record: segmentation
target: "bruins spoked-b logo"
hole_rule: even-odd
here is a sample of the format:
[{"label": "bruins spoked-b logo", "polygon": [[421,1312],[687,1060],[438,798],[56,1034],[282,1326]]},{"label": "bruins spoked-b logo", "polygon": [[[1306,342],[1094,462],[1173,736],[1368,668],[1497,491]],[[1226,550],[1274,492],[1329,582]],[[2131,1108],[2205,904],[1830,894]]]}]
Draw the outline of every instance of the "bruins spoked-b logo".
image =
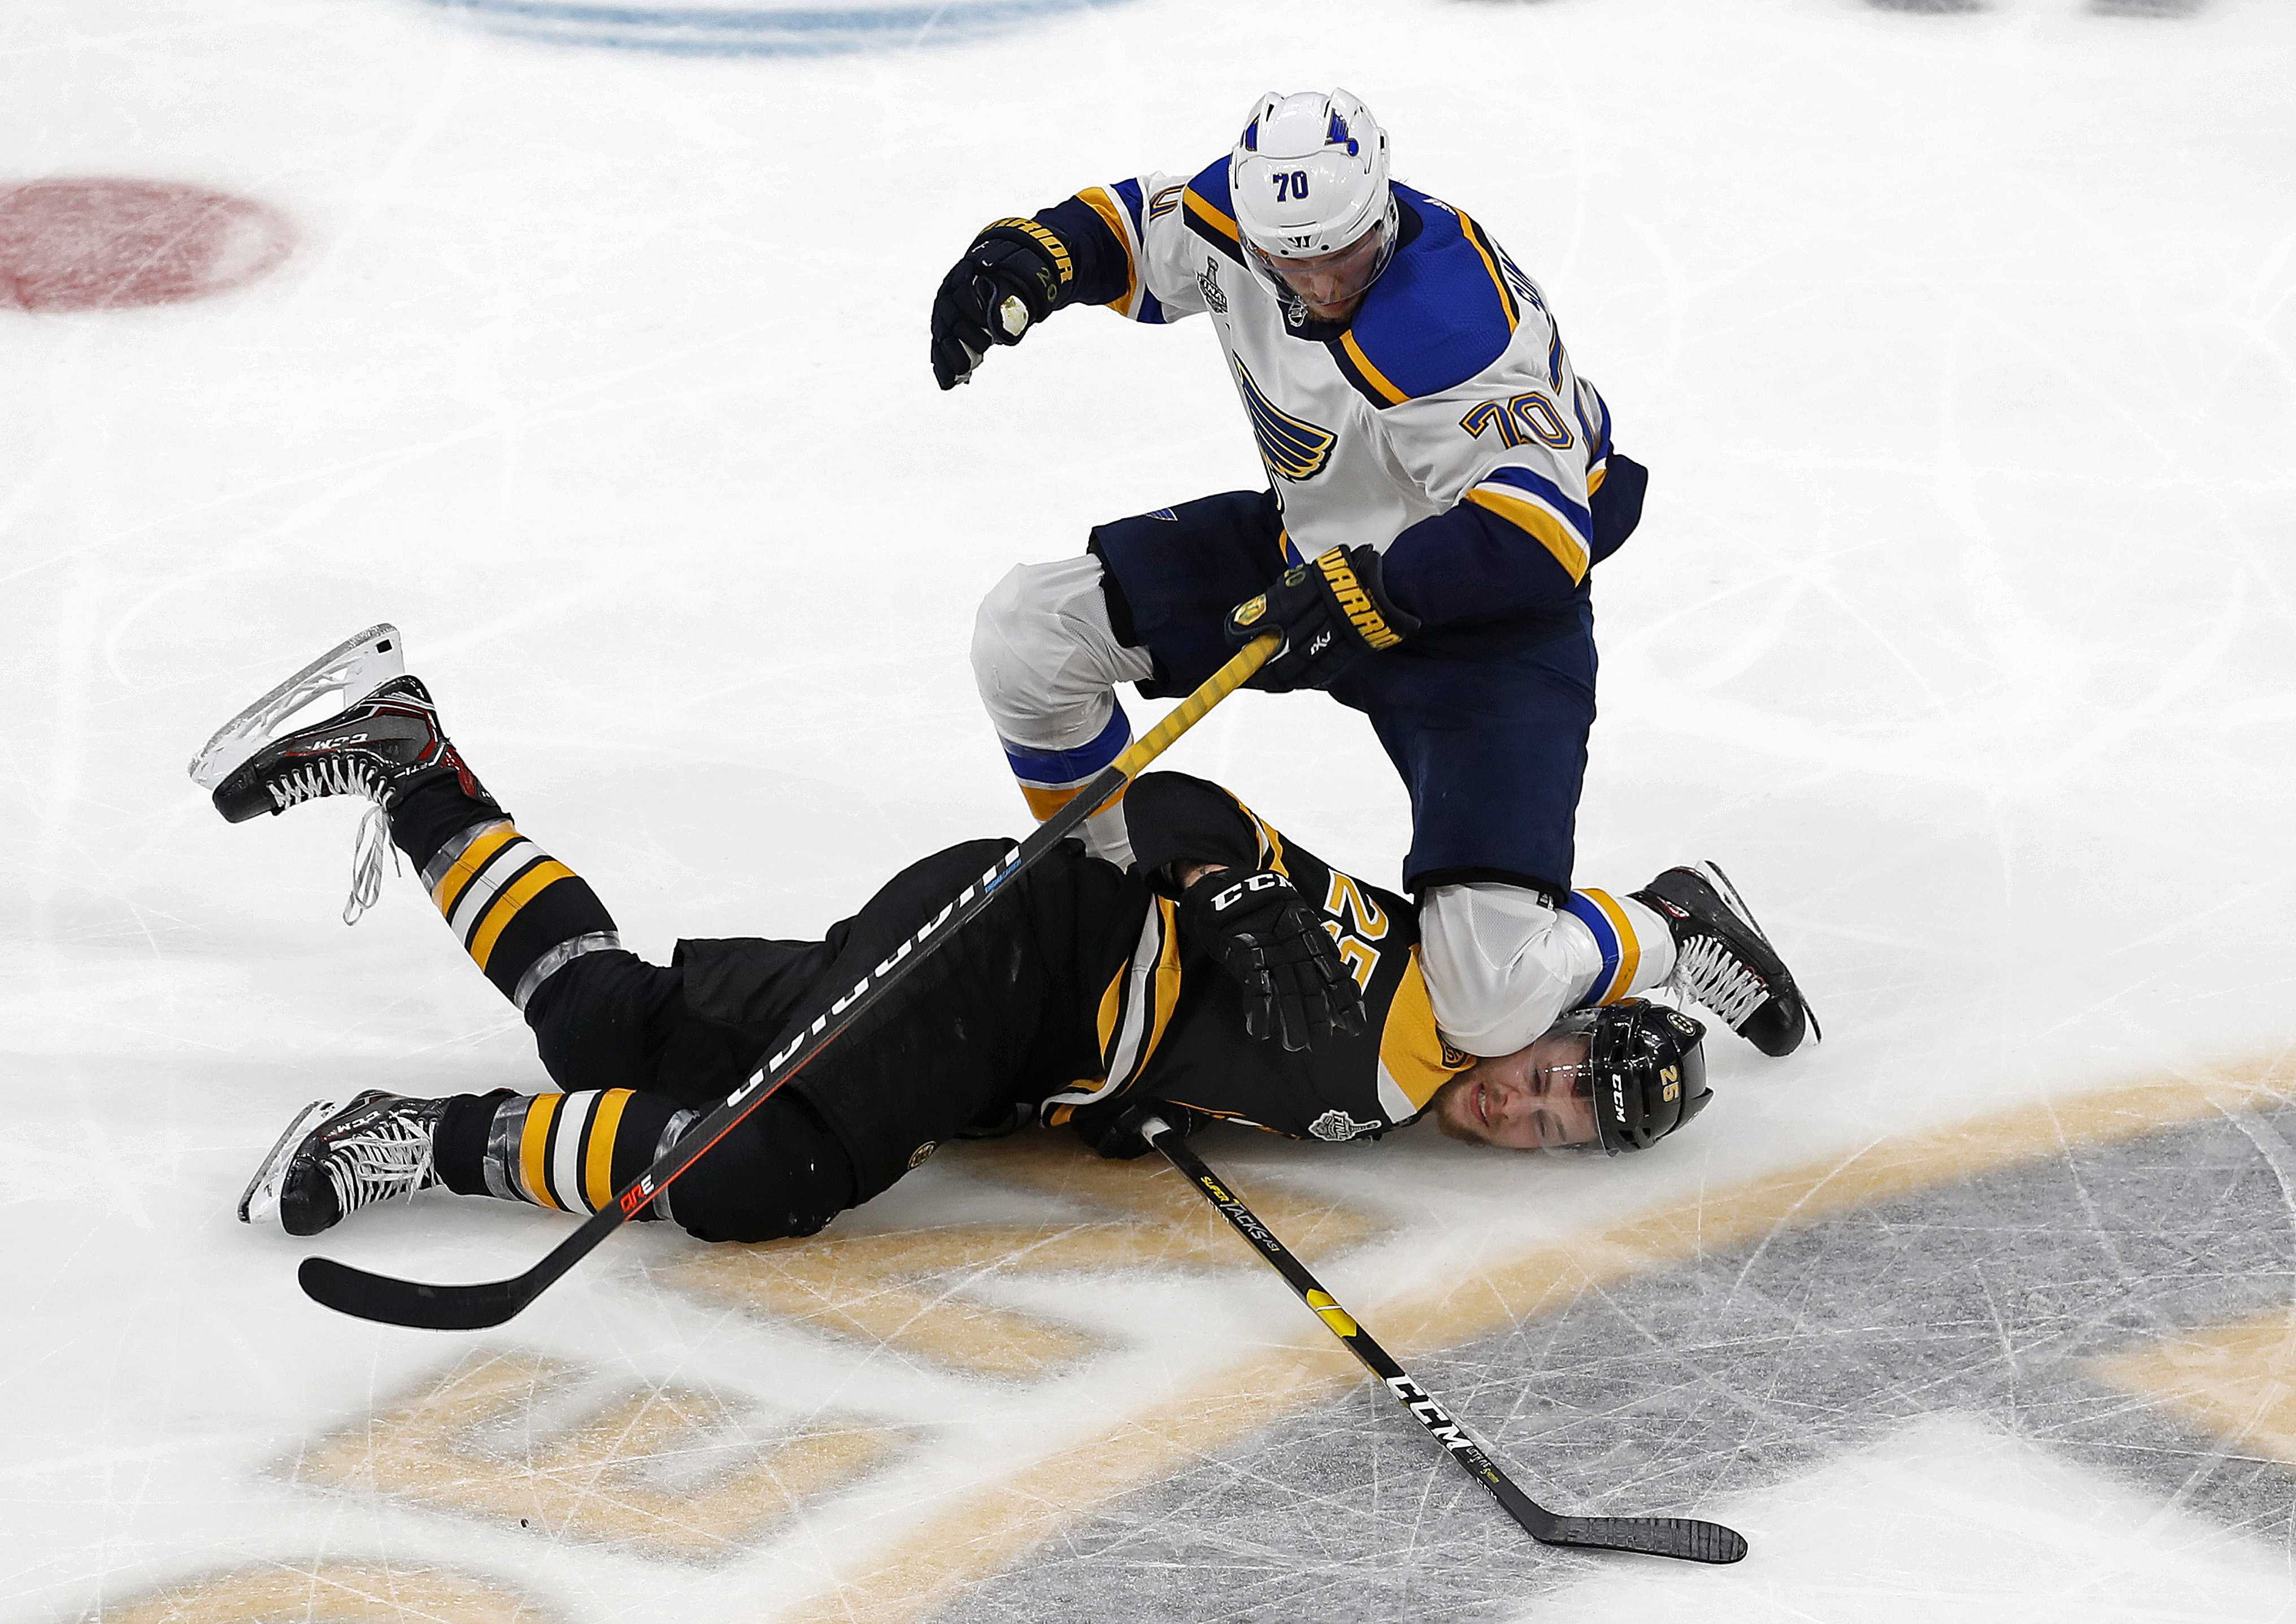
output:
[{"label": "bruins spoked-b logo", "polygon": [[1234,363],[1240,392],[1252,423],[1259,449],[1270,475],[1296,482],[1311,479],[1324,468],[1336,439],[1335,432],[1292,416],[1276,408],[1259,390],[1240,358]]}]

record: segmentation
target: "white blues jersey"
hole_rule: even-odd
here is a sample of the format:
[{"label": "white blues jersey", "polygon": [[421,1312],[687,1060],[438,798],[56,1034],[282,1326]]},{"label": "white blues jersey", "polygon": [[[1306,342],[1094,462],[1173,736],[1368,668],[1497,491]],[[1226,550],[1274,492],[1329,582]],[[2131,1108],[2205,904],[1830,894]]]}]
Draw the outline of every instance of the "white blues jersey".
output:
[{"label": "white blues jersey", "polygon": [[1229,195],[1229,163],[1224,158],[1188,181],[1157,174],[1089,190],[1037,217],[1070,241],[1090,235],[1086,209],[1122,251],[1120,266],[1101,242],[1078,242],[1065,302],[1100,299],[1135,321],[1160,324],[1201,313],[1210,316],[1285,519],[1287,553],[1294,563],[1335,546],[1387,548],[1414,525],[1470,507],[1473,535],[1432,536],[1430,554],[1406,566],[1407,545],[1387,566],[1407,606],[1434,622],[1472,617],[1477,603],[1435,579],[1399,580],[1396,573],[1488,575],[1492,564],[1470,554],[1526,538],[1537,545],[1505,568],[1537,602],[1572,594],[1599,556],[1589,500],[1603,481],[1611,445],[1608,411],[1597,391],[1575,375],[1542,292],[1478,224],[1447,203],[1396,184],[1401,224],[1395,256],[1348,323],[1290,324],[1274,287],[1245,260]]}]

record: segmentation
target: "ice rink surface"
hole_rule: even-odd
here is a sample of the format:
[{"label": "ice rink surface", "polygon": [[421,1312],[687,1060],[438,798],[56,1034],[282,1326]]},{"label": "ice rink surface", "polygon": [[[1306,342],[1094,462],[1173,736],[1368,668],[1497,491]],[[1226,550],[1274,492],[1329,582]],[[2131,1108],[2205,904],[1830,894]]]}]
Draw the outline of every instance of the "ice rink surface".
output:
[{"label": "ice rink surface", "polygon": [[[1480,0],[655,7],[387,0],[20,0],[0,17],[0,186],[110,176],[243,199],[245,234],[210,298],[81,310],[0,275],[1,1031],[12,1144],[0,1260],[0,1618],[7,1624],[546,1624],[1087,1620],[2058,1620],[2296,1619],[2296,15],[2269,0],[1898,5],[1849,0]],[[685,936],[815,933],[923,850],[1024,823],[965,667],[972,605],[1010,563],[1070,554],[1093,523],[1260,479],[1209,332],[1072,312],[945,397],[924,365],[931,289],[976,226],[1099,182],[1210,162],[1258,91],[1340,82],[1393,131],[1398,175],[1469,208],[1538,279],[1653,486],[1641,532],[1598,572],[1603,705],[1580,823],[1579,883],[1630,888],[1674,860],[1723,860],[1800,972],[1829,1038],[1783,1063],[1715,1039],[1716,1104],[1690,1133],[1630,1161],[1511,1158],[1413,1130],[1379,1146],[1310,1147],[1220,1129],[1201,1148],[1535,1496],[1562,1510],[1720,1517],[1753,1545],[1729,1571],[1540,1549],[1502,1517],[1168,1175],[1027,1139],[950,1152],[808,1246],[713,1250],[655,1227],[624,1234],[502,1331],[448,1338],[332,1317],[294,1287],[305,1251],[438,1279],[512,1273],[565,1232],[556,1215],[430,1195],[301,1243],[233,1221],[239,1186],[293,1108],[317,1095],[541,1087],[525,1033],[405,878],[356,931],[336,923],[356,813],[339,802],[230,828],[182,775],[184,760],[229,713],[344,635],[394,619],[467,755],[530,833],[592,881],[644,953]],[[1241,695],[1173,753],[1337,862],[1392,884],[1405,800],[1360,719],[1316,696]]]}]

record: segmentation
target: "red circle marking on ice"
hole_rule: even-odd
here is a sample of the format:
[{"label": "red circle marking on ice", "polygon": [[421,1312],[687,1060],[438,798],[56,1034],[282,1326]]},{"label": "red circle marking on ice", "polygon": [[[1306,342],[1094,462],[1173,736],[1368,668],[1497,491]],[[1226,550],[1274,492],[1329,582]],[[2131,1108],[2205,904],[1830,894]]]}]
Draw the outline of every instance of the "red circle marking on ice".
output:
[{"label": "red circle marking on ice", "polygon": [[262,203],[202,188],[170,182],[86,177],[45,179],[0,189],[0,308],[44,312],[129,308],[192,300],[243,287],[275,268],[293,247],[293,234],[285,218]]}]

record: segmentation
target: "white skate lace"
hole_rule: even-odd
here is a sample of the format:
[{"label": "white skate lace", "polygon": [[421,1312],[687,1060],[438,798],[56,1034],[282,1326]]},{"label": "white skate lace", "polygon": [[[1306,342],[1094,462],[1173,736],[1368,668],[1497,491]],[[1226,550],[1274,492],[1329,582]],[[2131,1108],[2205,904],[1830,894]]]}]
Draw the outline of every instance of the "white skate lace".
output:
[{"label": "white skate lace", "polygon": [[361,795],[373,801],[363,818],[355,842],[351,884],[341,915],[345,925],[352,925],[380,898],[384,853],[388,851],[394,874],[401,872],[398,852],[389,837],[388,818],[380,802],[381,781],[371,764],[356,756],[332,756],[311,762],[269,781],[266,786],[278,812],[308,800],[332,795]]},{"label": "white skate lace", "polygon": [[371,804],[362,819],[355,844],[351,887],[341,915],[346,926],[353,925],[379,898],[382,883],[383,856],[388,851],[393,874],[402,873],[398,849],[390,839],[387,815],[380,803]]},{"label": "white skate lace", "polygon": [[1736,1031],[1769,994],[1762,980],[1715,937],[1702,934],[1691,938],[1678,947],[1676,966],[1667,983],[1678,992],[1701,1003]]},{"label": "white skate lace", "polygon": [[326,1171],[344,1217],[369,1203],[402,1192],[410,1196],[433,1181],[433,1142],[429,1125],[385,1115],[359,1135],[333,1141],[328,1147]]},{"label": "white skate lace", "polygon": [[275,802],[275,811],[283,811],[306,800],[329,795],[355,794],[374,799],[380,792],[381,783],[371,764],[355,756],[337,755],[317,759],[268,781],[266,786]]}]

